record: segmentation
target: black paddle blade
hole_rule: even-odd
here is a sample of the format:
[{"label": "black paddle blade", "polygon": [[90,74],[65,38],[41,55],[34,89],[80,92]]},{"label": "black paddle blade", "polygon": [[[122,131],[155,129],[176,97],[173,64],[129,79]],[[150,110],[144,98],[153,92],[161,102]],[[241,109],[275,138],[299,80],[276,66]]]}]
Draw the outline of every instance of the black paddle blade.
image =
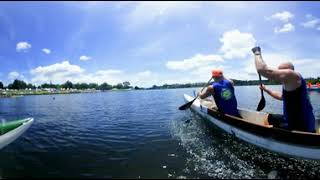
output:
[{"label": "black paddle blade", "polygon": [[179,107],[179,110],[185,110],[191,107],[191,106],[195,99]]},{"label": "black paddle blade", "polygon": [[262,111],[260,110],[264,109],[266,102],[264,97],[262,96],[261,100],[260,101],[256,110],[257,111]]}]

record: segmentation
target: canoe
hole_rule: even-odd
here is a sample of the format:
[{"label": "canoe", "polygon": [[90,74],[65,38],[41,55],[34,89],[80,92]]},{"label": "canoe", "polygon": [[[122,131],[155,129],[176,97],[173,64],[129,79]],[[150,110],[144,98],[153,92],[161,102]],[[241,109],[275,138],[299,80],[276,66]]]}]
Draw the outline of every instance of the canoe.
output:
[{"label": "canoe", "polygon": [[[206,99],[201,101],[198,97],[194,102],[190,108],[194,112],[201,116],[204,119],[217,126],[226,132],[242,140],[252,144],[270,151],[279,153],[286,156],[290,156],[307,159],[320,160],[320,132],[312,133],[292,130],[291,131],[269,125],[267,122],[268,113],[249,110],[248,109],[238,108],[240,114],[242,118],[220,113],[217,108],[213,100]],[[194,99],[194,97],[184,94],[185,102],[189,102]]]},{"label": "canoe", "polygon": [[1,149],[9,144],[15,140],[19,137],[30,127],[34,120],[33,118],[28,118],[24,119],[7,122],[3,122],[5,123],[0,122],[0,149]]}]

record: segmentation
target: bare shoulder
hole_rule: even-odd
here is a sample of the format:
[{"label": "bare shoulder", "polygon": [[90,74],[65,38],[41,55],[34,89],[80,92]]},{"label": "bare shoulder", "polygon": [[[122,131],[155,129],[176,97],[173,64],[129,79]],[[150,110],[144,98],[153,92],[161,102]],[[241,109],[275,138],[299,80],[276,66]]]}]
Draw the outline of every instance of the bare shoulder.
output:
[{"label": "bare shoulder", "polygon": [[289,69],[285,69],[287,70],[284,70],[288,79],[288,80],[292,80],[295,81],[300,79],[301,75],[297,72],[293,70]]},{"label": "bare shoulder", "polygon": [[272,75],[274,79],[277,79],[283,82],[285,82],[296,81],[300,79],[300,74],[294,71],[295,70],[287,69],[276,69],[278,70],[273,70],[273,72],[271,72]]}]

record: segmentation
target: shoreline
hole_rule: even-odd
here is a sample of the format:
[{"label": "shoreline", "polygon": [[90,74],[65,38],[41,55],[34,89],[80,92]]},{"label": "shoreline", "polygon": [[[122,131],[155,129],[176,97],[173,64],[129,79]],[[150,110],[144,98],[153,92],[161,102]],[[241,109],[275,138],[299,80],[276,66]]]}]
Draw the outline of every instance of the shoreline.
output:
[{"label": "shoreline", "polygon": [[[108,92],[113,92],[118,91],[116,92],[127,91],[146,90],[156,90],[175,89],[194,88],[199,88],[202,86],[196,86],[192,87],[176,87],[158,88],[160,87],[154,88],[150,88],[130,89],[120,89],[100,90],[93,89],[81,90],[74,89],[70,90],[47,90],[43,89],[39,90],[1,90],[0,88],[0,98],[15,98],[24,96],[37,95],[50,95],[69,94],[89,93]],[[256,85],[234,85],[237,86],[258,86]]]},{"label": "shoreline", "polygon": [[71,94],[90,93],[95,93],[109,91],[127,91],[124,89],[113,89],[111,90],[57,90],[53,91],[41,90],[0,90],[0,98],[15,98],[24,96],[41,95],[54,95],[67,94]]}]

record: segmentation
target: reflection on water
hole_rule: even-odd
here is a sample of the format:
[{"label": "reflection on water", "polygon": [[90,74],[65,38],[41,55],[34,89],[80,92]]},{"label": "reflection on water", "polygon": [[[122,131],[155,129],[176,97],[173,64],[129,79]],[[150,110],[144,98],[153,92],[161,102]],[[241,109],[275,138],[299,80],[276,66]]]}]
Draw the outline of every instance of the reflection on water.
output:
[{"label": "reflection on water", "polygon": [[[189,111],[179,111],[178,107],[184,103],[183,96],[184,92],[191,95],[196,88],[183,89],[113,92],[86,94],[54,95],[55,99],[50,95],[0,99],[0,117],[8,120],[33,116],[35,121],[29,130],[17,140],[0,151],[0,176],[4,178],[31,177],[114,178],[271,178],[320,178],[319,162],[286,157],[256,147],[236,139],[217,128],[204,122],[201,118]],[[260,99],[260,92],[258,86],[236,86],[236,96],[240,107],[255,109]],[[265,94],[266,103],[265,112],[282,113],[282,103]],[[316,117],[320,118],[320,93],[311,91],[310,96]],[[281,86],[269,86],[273,89],[281,91]]]}]

